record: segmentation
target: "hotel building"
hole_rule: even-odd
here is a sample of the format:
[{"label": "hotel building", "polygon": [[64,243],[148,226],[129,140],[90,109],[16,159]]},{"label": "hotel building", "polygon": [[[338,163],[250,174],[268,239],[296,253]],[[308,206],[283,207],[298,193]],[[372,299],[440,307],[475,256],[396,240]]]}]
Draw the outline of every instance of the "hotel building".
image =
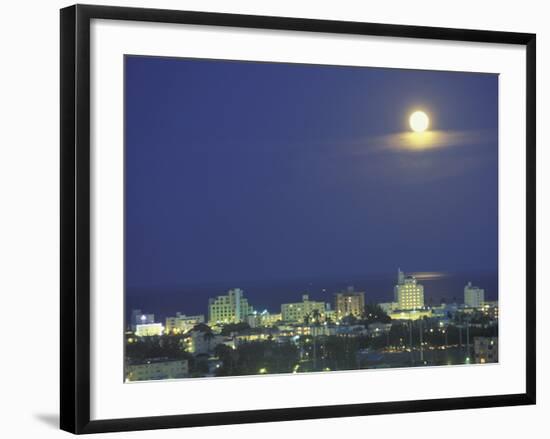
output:
[{"label": "hotel building", "polygon": [[141,337],[154,336],[158,336],[162,335],[164,331],[164,326],[160,323],[149,323],[145,324],[140,324],[136,325],[135,334],[136,336]]},{"label": "hotel building", "polygon": [[199,315],[187,316],[178,312],[177,312],[175,317],[166,317],[166,333],[171,334],[185,333],[191,329],[196,325],[200,323],[204,323],[205,321],[204,315]]},{"label": "hotel building", "polygon": [[273,314],[270,313],[266,310],[260,312],[254,311],[247,316],[247,322],[251,328],[264,327],[269,327],[273,326],[278,322],[282,320],[282,316],[281,313]]},{"label": "hotel building", "polygon": [[479,308],[483,307],[485,301],[484,298],[484,290],[476,286],[473,286],[471,282],[468,282],[464,289],[464,304],[468,307],[475,308]]},{"label": "hotel building", "polygon": [[282,320],[286,322],[290,322],[303,323],[307,315],[311,318],[318,312],[322,321],[326,318],[326,311],[330,309],[330,305],[324,302],[314,301],[310,300],[308,294],[302,294],[302,302],[290,303],[281,304],[281,312]]},{"label": "hotel building", "polygon": [[414,276],[407,276],[398,268],[398,282],[394,289],[394,301],[398,303],[399,310],[415,310],[424,307],[424,289],[423,285],[419,284]]},{"label": "hotel building", "polygon": [[403,311],[398,310],[388,313],[388,316],[393,320],[412,320],[412,321],[425,318],[429,318],[433,317],[433,313],[431,309],[417,309],[413,310],[401,310]]},{"label": "hotel building", "polygon": [[353,287],[348,287],[346,291],[337,293],[335,295],[335,304],[336,318],[339,320],[347,316],[352,315],[356,317],[360,317],[363,315],[365,307],[365,292],[356,292]]},{"label": "hotel building", "polygon": [[209,324],[221,324],[245,322],[249,314],[253,312],[253,307],[249,305],[248,301],[244,296],[243,290],[236,288],[228,291],[228,294],[209,299],[208,318]]}]

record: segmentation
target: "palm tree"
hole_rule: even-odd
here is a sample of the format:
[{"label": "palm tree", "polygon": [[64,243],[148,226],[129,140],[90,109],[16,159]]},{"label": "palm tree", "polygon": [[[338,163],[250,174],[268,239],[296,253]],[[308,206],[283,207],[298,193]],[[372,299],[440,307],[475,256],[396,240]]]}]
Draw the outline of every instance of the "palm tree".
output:
[{"label": "palm tree", "polygon": [[320,321],[321,317],[321,313],[318,309],[314,309],[311,314],[313,323],[318,324]]},{"label": "palm tree", "polygon": [[[313,369],[316,370],[317,364],[317,337],[316,335],[312,333],[313,345]],[[318,309],[314,309],[311,314],[311,319],[312,317],[313,324],[316,328],[320,326],[321,313]]]}]

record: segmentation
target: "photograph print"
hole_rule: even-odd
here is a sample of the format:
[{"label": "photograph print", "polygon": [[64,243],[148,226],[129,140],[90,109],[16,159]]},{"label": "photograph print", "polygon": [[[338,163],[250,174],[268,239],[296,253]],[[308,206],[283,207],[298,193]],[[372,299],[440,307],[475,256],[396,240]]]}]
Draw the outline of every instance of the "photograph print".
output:
[{"label": "photograph print", "polygon": [[129,383],[165,380],[275,374],[339,373],[343,371],[419,367],[489,367],[498,361],[498,74],[126,55],[124,61],[125,152],[124,163],[125,352],[124,381]]}]

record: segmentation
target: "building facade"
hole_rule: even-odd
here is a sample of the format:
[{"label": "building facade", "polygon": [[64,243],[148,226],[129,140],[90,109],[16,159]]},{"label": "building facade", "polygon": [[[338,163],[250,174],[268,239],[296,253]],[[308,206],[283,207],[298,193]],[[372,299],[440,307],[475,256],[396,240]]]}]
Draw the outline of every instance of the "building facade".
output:
[{"label": "building facade", "polygon": [[271,327],[282,320],[282,316],[281,313],[274,314],[270,313],[266,310],[260,312],[254,311],[247,316],[247,322],[251,328],[264,327]]},{"label": "building facade", "polygon": [[308,294],[302,294],[302,302],[290,303],[281,304],[281,312],[282,320],[286,322],[303,323],[307,317],[309,319],[313,319],[317,318],[323,321],[326,319],[326,311],[330,309],[330,306],[324,302],[310,300]]},{"label": "building facade", "polygon": [[394,289],[394,301],[397,302],[399,310],[416,310],[424,307],[424,289],[423,285],[419,284],[414,276],[407,276],[398,268],[398,282]]},{"label": "building facade", "polygon": [[475,363],[481,364],[488,363],[498,363],[498,337],[474,337],[474,359]]},{"label": "building facade", "polygon": [[175,334],[184,333],[190,330],[196,325],[200,323],[204,323],[205,319],[204,315],[197,315],[189,316],[182,314],[178,312],[175,317],[166,317],[165,327],[166,333],[171,334]]},{"label": "building facade", "polygon": [[476,308],[482,308],[485,302],[484,294],[484,290],[476,286],[473,286],[471,282],[467,282],[469,283],[464,287],[464,303],[467,307]]},{"label": "building facade", "polygon": [[126,366],[126,381],[144,381],[170,379],[185,378],[189,376],[189,371],[188,360],[148,360],[147,362],[136,364],[130,364]]},{"label": "building facade", "polygon": [[223,344],[232,348],[235,348],[234,338],[231,336],[225,336],[220,334],[216,334],[211,331],[209,327],[203,324],[199,324],[187,333],[184,339],[184,347],[185,351],[194,355],[210,354],[213,353],[217,345]]},{"label": "building facade", "polygon": [[388,313],[388,316],[393,320],[416,320],[425,318],[429,318],[433,317],[433,313],[431,309],[414,309],[412,310],[398,310]]},{"label": "building facade", "polygon": [[397,302],[386,302],[384,303],[379,303],[380,308],[387,314],[393,312],[398,309],[398,305],[399,306]]},{"label": "building facade", "polygon": [[164,331],[164,326],[160,323],[148,323],[146,324],[140,324],[136,325],[135,335],[139,337],[154,336],[158,336],[162,335]]},{"label": "building facade", "polygon": [[482,312],[493,320],[498,320],[499,316],[499,312],[498,301],[484,301],[483,307],[482,308]]},{"label": "building facade", "polygon": [[336,293],[335,296],[335,304],[336,318],[339,320],[346,316],[352,315],[356,317],[362,317],[365,309],[365,292],[355,292],[353,287],[348,287],[347,291]]},{"label": "building facade", "polygon": [[135,309],[131,311],[130,321],[130,325],[131,330],[135,331],[138,324],[149,324],[155,322],[155,318],[154,314],[150,313],[144,313],[139,309]]},{"label": "building facade", "polygon": [[248,315],[253,312],[253,307],[249,305],[248,301],[244,296],[243,290],[236,288],[228,291],[227,295],[224,295],[209,299],[208,318],[210,325],[233,323],[246,322]]}]

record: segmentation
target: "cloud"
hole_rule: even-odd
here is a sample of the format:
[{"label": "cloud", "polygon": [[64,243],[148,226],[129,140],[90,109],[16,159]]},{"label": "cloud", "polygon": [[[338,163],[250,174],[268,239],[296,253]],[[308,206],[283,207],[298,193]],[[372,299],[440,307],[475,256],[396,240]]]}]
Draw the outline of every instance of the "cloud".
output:
[{"label": "cloud", "polygon": [[489,141],[495,136],[488,131],[476,131],[470,130],[468,131],[428,131],[420,133],[412,132],[404,132],[396,133],[370,138],[366,140],[366,145],[371,150],[398,150],[419,151],[473,145]]},{"label": "cloud", "polygon": [[331,148],[330,159],[325,155],[316,156],[323,158],[323,172],[327,178],[332,178],[338,181],[347,178],[367,179],[377,181],[390,181],[397,178],[406,185],[411,185],[461,176],[492,163],[497,167],[496,160],[497,134],[495,130],[470,130],[456,131],[430,131],[422,133],[402,132],[384,135],[358,138],[347,143],[341,143],[338,148]]}]

